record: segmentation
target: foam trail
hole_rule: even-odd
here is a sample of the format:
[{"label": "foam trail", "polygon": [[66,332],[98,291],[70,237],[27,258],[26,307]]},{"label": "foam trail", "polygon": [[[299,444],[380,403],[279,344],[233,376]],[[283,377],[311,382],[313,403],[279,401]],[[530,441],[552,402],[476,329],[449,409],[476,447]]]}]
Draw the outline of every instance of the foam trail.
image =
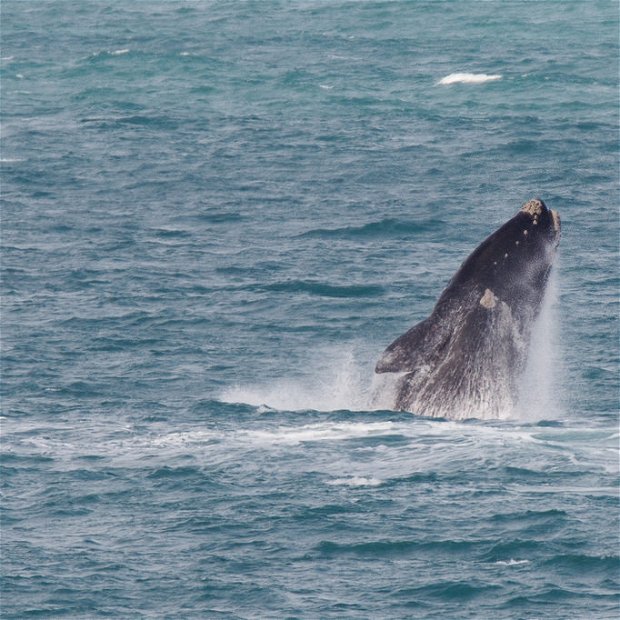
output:
[{"label": "foam trail", "polygon": [[498,74],[482,74],[466,73],[453,73],[442,78],[438,83],[440,85],[449,85],[458,83],[475,84],[479,84],[491,81],[501,80],[502,75]]},{"label": "foam trail", "polygon": [[559,342],[559,328],[556,309],[559,292],[557,263],[550,275],[540,313],[532,331],[529,353],[525,371],[522,380],[519,403],[514,412],[519,419],[530,421],[546,419],[556,419],[561,417],[561,403],[558,393],[559,388],[558,379],[562,374],[561,359],[561,352]]}]

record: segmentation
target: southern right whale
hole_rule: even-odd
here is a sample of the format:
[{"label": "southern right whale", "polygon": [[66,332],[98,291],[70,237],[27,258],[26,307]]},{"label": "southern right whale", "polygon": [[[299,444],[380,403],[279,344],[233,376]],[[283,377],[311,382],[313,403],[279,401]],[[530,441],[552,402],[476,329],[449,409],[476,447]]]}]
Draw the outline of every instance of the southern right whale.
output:
[{"label": "southern right whale", "polygon": [[480,244],[463,263],[439,298],[430,316],[410,329],[388,346],[376,365],[375,373],[398,373],[393,408],[428,416],[461,419],[476,417],[504,417],[514,406],[518,398],[519,383],[527,359],[532,327],[539,313],[560,236],[560,218],[556,211],[548,209],[541,199],[533,199],[524,204],[518,213]]}]

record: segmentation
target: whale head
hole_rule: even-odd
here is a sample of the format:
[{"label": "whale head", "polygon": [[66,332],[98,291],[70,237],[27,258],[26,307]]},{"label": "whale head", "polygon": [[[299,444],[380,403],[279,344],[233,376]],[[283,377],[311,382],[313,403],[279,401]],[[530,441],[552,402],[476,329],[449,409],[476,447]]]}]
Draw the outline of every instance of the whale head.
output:
[{"label": "whale head", "polygon": [[[495,307],[494,300],[502,300],[518,313],[520,308],[531,310],[536,315],[544,294],[550,271],[554,261],[561,234],[561,224],[558,212],[547,207],[543,200],[535,198],[526,202],[516,214],[478,246],[463,263],[451,281],[445,292],[452,296],[455,288],[475,288],[480,291],[480,304],[489,309]],[[438,305],[441,307],[441,297]]]}]

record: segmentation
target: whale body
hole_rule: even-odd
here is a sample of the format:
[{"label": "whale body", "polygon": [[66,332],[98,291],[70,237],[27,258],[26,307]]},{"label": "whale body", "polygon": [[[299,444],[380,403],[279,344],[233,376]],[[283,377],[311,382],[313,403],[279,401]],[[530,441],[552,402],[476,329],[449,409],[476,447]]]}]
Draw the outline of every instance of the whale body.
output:
[{"label": "whale body", "polygon": [[439,298],[430,316],[410,329],[388,346],[376,364],[375,373],[395,373],[396,383],[392,408],[427,416],[455,419],[478,418],[502,418],[512,411],[518,400],[519,382],[525,368],[533,325],[540,311],[560,236],[560,218],[556,211],[548,209],[541,199],[533,199],[524,204],[518,213],[480,244],[463,263]]}]

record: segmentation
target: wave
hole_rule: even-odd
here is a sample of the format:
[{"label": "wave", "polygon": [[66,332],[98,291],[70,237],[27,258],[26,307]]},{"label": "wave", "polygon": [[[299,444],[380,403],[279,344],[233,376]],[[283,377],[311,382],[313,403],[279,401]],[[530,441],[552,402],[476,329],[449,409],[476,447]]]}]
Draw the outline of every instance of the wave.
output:
[{"label": "wave", "polygon": [[502,560],[495,562],[496,565],[501,566],[520,566],[525,565],[530,563],[530,560],[525,559],[523,560],[516,560],[512,558],[504,562],[503,560]]},{"label": "wave", "polygon": [[261,287],[265,290],[275,292],[298,293],[300,292],[323,297],[341,298],[374,297],[383,295],[384,291],[383,287],[376,285],[349,285],[339,286],[327,284],[319,282],[299,280],[290,280],[288,281],[278,282]]},{"label": "wave", "polygon": [[154,116],[135,114],[135,115],[112,117],[87,117],[81,118],[79,122],[86,125],[93,125],[108,128],[122,128],[126,126],[131,126],[152,129],[177,129],[179,125],[178,121],[170,117],[152,115]]},{"label": "wave", "polygon": [[438,85],[449,85],[458,83],[473,84],[481,84],[486,82],[499,80],[502,79],[502,75],[498,74],[479,74],[463,72],[456,72],[448,75],[439,80]]},{"label": "wave", "polygon": [[353,476],[349,478],[340,478],[329,481],[327,484],[333,486],[367,487],[368,486],[377,486],[381,485],[383,481],[377,478],[371,477]]},{"label": "wave", "polygon": [[316,545],[314,551],[323,556],[355,555],[379,557],[416,555],[423,554],[431,554],[436,557],[440,554],[446,556],[461,556],[475,551],[480,547],[486,545],[486,541],[447,540],[423,541],[407,540],[383,540],[359,542],[338,542],[323,540]]},{"label": "wave", "polygon": [[361,226],[349,226],[331,229],[322,228],[310,230],[298,236],[302,238],[306,237],[313,238],[378,238],[418,234],[445,229],[445,222],[438,218],[419,220],[402,220],[394,218],[385,218],[375,222],[371,222]]}]

